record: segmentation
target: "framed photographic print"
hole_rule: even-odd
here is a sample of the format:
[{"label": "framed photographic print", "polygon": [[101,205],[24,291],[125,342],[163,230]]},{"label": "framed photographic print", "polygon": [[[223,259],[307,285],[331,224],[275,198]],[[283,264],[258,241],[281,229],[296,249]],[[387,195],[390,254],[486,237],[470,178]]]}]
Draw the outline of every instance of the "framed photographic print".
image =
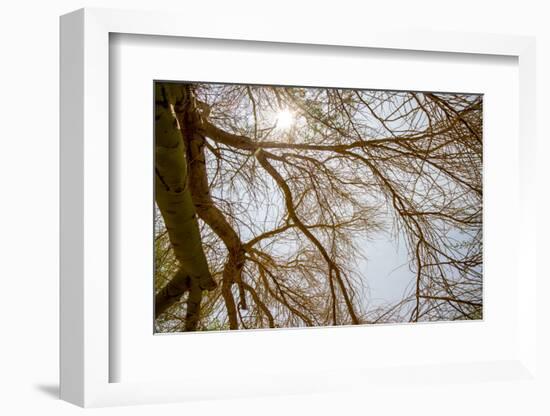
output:
[{"label": "framed photographic print", "polygon": [[534,382],[536,336],[535,317],[534,220],[529,213],[533,158],[534,40],[515,36],[413,32],[345,31],[329,36],[312,22],[310,31],[290,30],[282,33],[269,25],[251,28],[247,36],[234,34],[228,24],[181,26],[181,15],[86,9],[61,17],[61,193],[61,397],[83,407],[338,390],[381,392],[388,386],[408,391],[415,382],[481,384]]}]

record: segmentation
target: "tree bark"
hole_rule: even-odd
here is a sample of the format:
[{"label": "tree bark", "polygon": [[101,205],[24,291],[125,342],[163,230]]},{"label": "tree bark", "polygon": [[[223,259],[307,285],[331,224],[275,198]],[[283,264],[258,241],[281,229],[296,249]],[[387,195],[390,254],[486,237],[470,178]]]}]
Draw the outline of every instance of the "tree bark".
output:
[{"label": "tree bark", "polygon": [[239,308],[247,309],[245,290],[241,283],[242,275],[242,269],[245,263],[245,250],[242,242],[238,234],[212,199],[207,174],[204,148],[205,144],[205,136],[200,132],[201,114],[189,86],[182,86],[182,94],[186,94],[189,98],[182,100],[186,105],[178,108],[177,113],[186,146],[188,165],[190,192],[198,215],[218,236],[224,243],[228,251],[227,261],[224,266],[222,278],[222,292],[227,310],[230,329],[238,329],[236,304],[231,288],[235,282],[239,289]]},{"label": "tree bark", "polygon": [[211,290],[217,286],[210,273],[203,247],[197,218],[188,182],[188,166],[184,141],[173,110],[177,97],[169,87],[157,84],[155,92],[156,96],[155,127],[155,198],[165,223],[174,253],[180,265],[180,269],[171,280],[157,295],[155,301],[155,313],[157,317],[172,305],[178,301],[185,291],[189,290],[187,305],[186,330],[195,330],[199,315],[202,290]]}]

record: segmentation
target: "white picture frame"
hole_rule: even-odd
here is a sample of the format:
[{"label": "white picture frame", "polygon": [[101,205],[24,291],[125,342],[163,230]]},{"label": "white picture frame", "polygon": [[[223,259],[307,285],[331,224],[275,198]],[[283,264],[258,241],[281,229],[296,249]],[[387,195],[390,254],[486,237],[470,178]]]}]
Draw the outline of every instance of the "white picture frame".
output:
[{"label": "white picture frame", "polygon": [[[251,27],[243,34],[236,33],[230,22],[223,20],[206,26],[177,14],[97,9],[83,9],[61,17],[61,321],[61,398],[82,407],[182,401],[201,398],[250,396],[270,394],[331,391],[349,387],[352,379],[357,387],[391,383],[411,372],[383,367],[366,373],[345,368],[333,371],[320,378],[318,373],[270,375],[264,379],[231,384],[230,378],[221,376],[211,381],[203,374],[193,374],[186,382],[174,381],[127,383],[110,381],[109,365],[115,358],[109,348],[109,309],[113,300],[109,296],[109,170],[110,166],[109,151],[109,36],[113,33],[250,41],[277,42],[285,44],[330,45],[337,47],[375,48],[460,54],[504,55],[518,58],[519,69],[519,115],[520,213],[517,244],[518,268],[523,273],[517,294],[519,329],[517,354],[508,360],[475,362],[466,364],[444,363],[435,366],[418,363],[416,375],[429,381],[435,375],[452,369],[453,375],[464,382],[481,383],[489,373],[493,382],[501,374],[504,381],[519,384],[528,380],[535,389],[540,378],[537,372],[536,302],[535,233],[536,227],[534,187],[535,163],[535,42],[533,38],[504,35],[407,31],[389,27],[382,31],[350,27],[330,36],[320,27],[310,23],[307,31],[291,27],[283,32],[276,25],[264,24]],[[208,392],[200,389],[208,383],[210,387]]]}]

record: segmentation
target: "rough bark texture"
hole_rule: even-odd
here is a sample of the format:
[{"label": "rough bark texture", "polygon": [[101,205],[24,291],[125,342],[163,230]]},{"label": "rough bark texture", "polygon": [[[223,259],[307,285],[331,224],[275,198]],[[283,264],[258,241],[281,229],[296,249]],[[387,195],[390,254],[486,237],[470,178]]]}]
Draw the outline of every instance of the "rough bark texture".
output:
[{"label": "rough bark texture", "polygon": [[169,88],[157,85],[156,90],[155,163],[155,195],[157,204],[164,220],[175,256],[179,262],[180,269],[166,286],[157,294],[155,302],[155,315],[158,316],[180,299],[184,292],[188,290],[186,330],[194,330],[198,321],[202,294],[202,290],[210,290],[216,287],[216,282],[212,279],[202,245],[201,237],[188,180],[188,165],[185,144],[172,109],[178,98]]}]

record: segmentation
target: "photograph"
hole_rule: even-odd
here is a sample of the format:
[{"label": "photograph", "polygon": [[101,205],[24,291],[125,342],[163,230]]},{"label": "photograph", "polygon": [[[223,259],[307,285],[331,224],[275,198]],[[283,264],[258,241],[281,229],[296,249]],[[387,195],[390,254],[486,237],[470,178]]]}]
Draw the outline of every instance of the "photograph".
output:
[{"label": "photograph", "polygon": [[313,327],[483,320],[483,95],[475,92],[435,92],[155,80],[154,87],[154,196],[152,218],[154,261],[154,333]]},{"label": "photograph", "polygon": [[342,0],[256,2],[249,0],[160,1],[122,0],[53,1],[23,0],[4,3],[1,18],[3,101],[1,173],[4,202],[1,206],[3,322],[0,416],[53,415],[90,416],[149,416],[155,413],[206,416],[383,415],[430,416],[550,416],[550,306],[550,277],[545,260],[550,250],[550,143],[546,119],[550,112],[550,27],[546,2],[465,0],[445,6],[434,0],[378,2]]}]

